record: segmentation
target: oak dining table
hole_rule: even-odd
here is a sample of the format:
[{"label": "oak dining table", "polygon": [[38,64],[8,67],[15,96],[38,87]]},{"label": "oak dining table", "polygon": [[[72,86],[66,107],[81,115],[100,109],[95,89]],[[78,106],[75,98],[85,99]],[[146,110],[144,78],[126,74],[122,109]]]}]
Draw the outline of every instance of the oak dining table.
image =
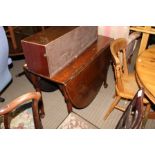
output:
[{"label": "oak dining table", "polygon": [[[138,57],[137,56],[136,65],[136,78],[139,85],[144,88],[144,91],[146,95],[154,105],[155,103],[155,46],[153,46],[149,48],[140,53]],[[155,112],[153,112],[154,117],[152,115],[151,117],[155,118]]]}]

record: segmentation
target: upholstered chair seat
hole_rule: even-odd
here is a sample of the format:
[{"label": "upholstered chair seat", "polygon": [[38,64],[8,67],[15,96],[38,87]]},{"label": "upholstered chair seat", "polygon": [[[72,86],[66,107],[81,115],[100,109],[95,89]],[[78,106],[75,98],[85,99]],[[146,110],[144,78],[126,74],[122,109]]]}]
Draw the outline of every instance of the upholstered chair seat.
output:
[{"label": "upholstered chair seat", "polygon": [[38,92],[29,92],[18,97],[12,101],[1,107],[0,108],[0,128],[4,128],[9,129],[11,128],[16,129],[29,129],[34,128],[38,129],[43,128],[41,121],[40,114],[39,102],[41,97],[41,94]]},{"label": "upholstered chair seat", "polygon": [[[32,109],[28,107],[25,107],[21,109],[20,107],[20,110],[15,110],[14,112],[10,113],[10,120],[11,118],[10,124],[10,128],[13,129],[33,129],[35,128],[34,124],[33,117]],[[4,129],[5,128],[4,123],[3,117],[1,115],[0,120],[0,129]]]},{"label": "upholstered chair seat", "polygon": [[97,129],[97,127],[86,120],[77,114],[73,112],[71,112],[66,118],[59,126],[58,129]]}]

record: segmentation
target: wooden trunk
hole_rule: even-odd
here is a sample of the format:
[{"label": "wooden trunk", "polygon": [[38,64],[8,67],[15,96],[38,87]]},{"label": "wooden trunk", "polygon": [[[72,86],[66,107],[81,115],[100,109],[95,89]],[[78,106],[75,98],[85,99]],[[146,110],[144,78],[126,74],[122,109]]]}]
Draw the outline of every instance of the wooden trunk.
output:
[{"label": "wooden trunk", "polygon": [[30,69],[40,74],[51,77],[71,62],[77,57],[88,47],[97,39],[97,27],[93,26],[83,26],[79,27],[51,27],[41,32],[26,38],[21,41],[26,61],[29,69]]}]

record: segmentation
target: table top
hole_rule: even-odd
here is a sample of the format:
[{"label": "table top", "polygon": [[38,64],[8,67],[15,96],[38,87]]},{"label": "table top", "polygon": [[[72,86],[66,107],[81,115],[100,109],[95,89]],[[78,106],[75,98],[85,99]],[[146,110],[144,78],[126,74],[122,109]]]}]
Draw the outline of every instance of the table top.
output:
[{"label": "table top", "polygon": [[87,65],[86,60],[90,60],[89,63],[93,61],[100,53],[109,46],[110,46],[110,42],[114,39],[108,37],[102,36],[98,36],[98,39],[89,47],[78,57],[64,68],[55,75],[52,77],[50,77],[40,74],[28,69],[27,64],[24,65],[24,67],[32,73],[38,76],[42,77],[51,81],[54,82],[61,84],[65,84],[71,78],[79,72],[80,72],[83,67]]},{"label": "table top", "polygon": [[110,46],[110,43],[113,39],[103,36],[98,36],[98,38],[96,42],[95,42],[89,47],[79,56],[73,61],[51,78],[51,80],[53,80],[58,83],[63,83],[63,84],[67,82],[67,81],[71,79],[77,74],[90,63],[99,55],[103,52],[103,50]]},{"label": "table top", "polygon": [[143,51],[138,57],[136,63],[136,71],[138,83],[143,87],[144,87],[145,93],[154,104],[155,104],[155,47],[151,48],[150,48]]}]

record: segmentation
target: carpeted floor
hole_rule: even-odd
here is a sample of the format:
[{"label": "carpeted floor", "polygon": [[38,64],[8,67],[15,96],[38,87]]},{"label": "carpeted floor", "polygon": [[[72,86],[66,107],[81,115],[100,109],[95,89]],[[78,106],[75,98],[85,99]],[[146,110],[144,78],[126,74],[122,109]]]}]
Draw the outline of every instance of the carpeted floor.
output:
[{"label": "carpeted floor", "polygon": [[[106,88],[106,89],[102,86],[98,94],[91,104],[87,107],[83,109],[75,109],[74,107],[73,111],[80,115],[92,123],[99,128],[104,129],[111,129],[115,128],[116,125],[122,114],[123,113],[117,110],[114,110],[107,119],[105,122],[103,119],[103,117],[107,109],[112,102],[113,100],[113,96],[115,92],[114,85],[114,77],[113,72],[111,66],[110,67],[108,73],[108,88]],[[43,127],[47,129],[54,129],[58,127],[61,122],[65,119],[68,114],[67,111],[66,104],[62,95],[60,91],[58,90],[57,90],[53,92],[43,92],[43,98],[45,109],[45,113],[46,115],[44,119],[42,119]],[[6,99],[4,103],[0,103],[0,107],[1,106],[7,103],[13,99],[23,94],[34,90],[33,86],[31,84],[24,75],[20,77],[16,77],[16,75],[23,71],[22,67],[26,61],[22,60],[15,60],[17,61],[13,61],[13,67],[11,71],[13,77],[13,81],[9,86],[4,92],[2,96]],[[155,121],[149,120],[146,126],[146,128],[155,128]],[[134,67],[134,58],[133,61],[129,67],[132,71]],[[122,99],[120,104],[127,105],[127,104],[128,103],[123,100]]]}]

